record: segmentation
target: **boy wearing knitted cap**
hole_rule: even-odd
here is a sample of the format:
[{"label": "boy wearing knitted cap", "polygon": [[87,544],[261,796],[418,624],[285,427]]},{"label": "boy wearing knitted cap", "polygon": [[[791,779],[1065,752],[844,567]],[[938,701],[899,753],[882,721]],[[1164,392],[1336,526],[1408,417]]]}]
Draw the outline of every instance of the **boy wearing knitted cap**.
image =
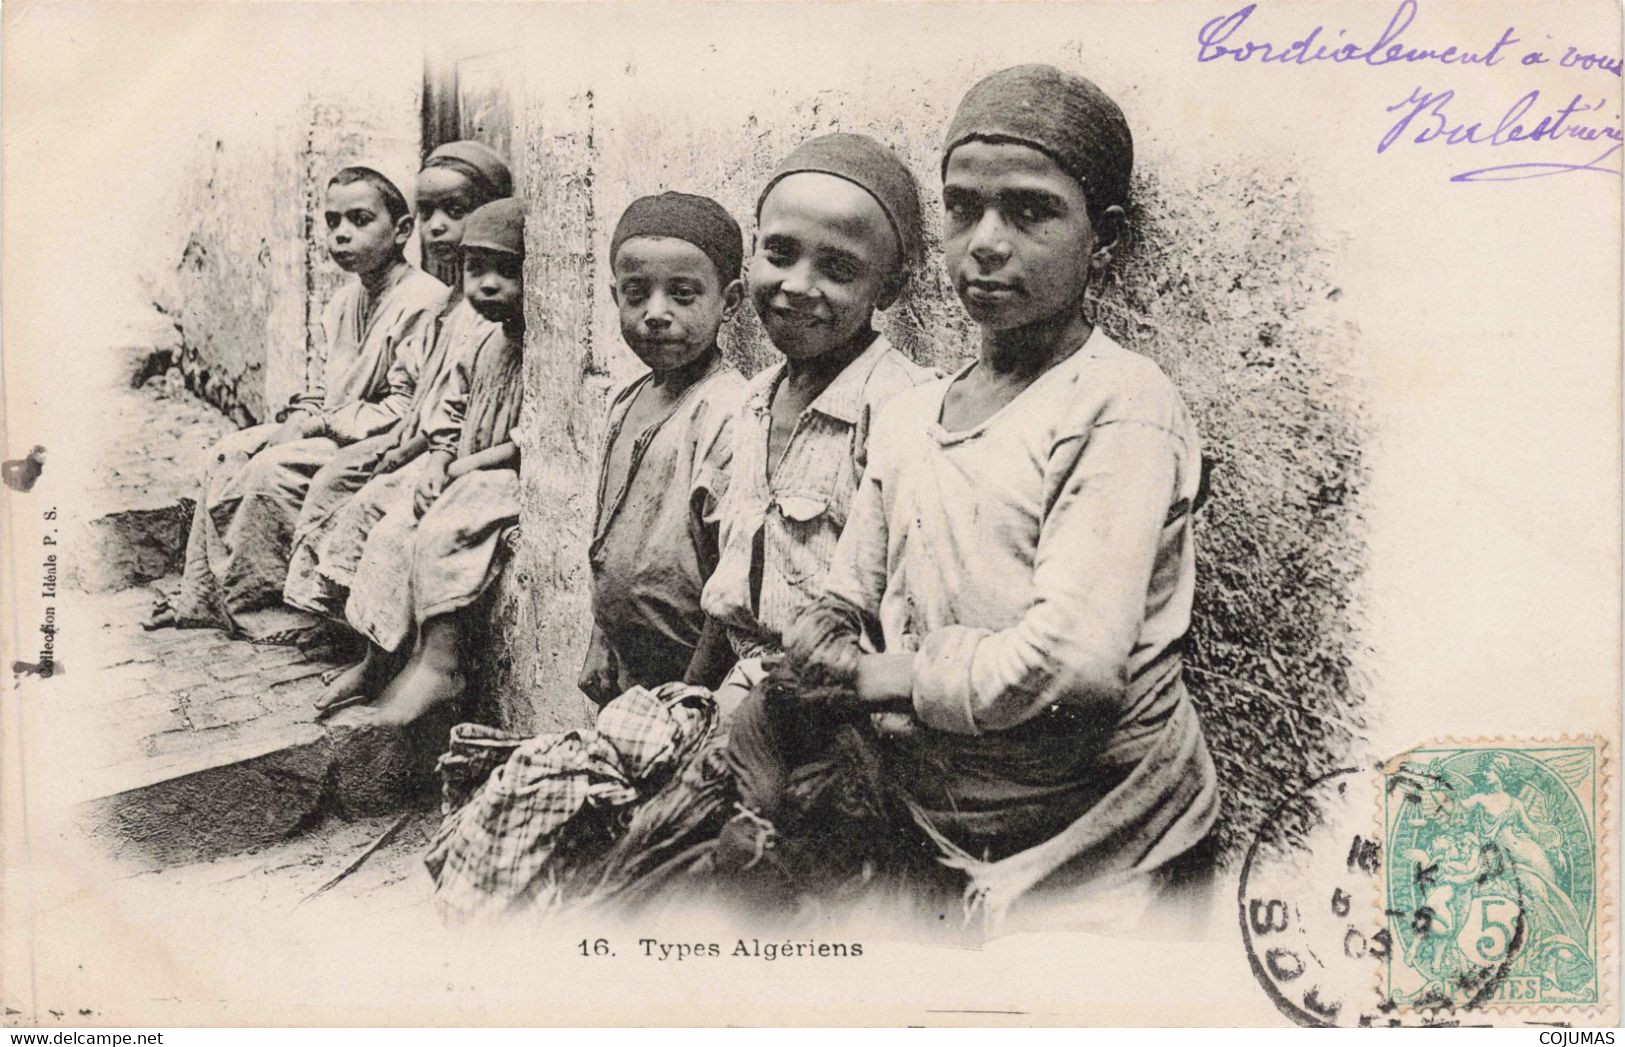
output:
[{"label": "boy wearing knitted cap", "polygon": [[623,340],[650,370],[618,391],[610,403],[589,558],[592,571],[594,627],[579,687],[601,705],[633,686],[653,687],[674,680],[716,684],[703,654],[719,636],[700,608],[700,591],[717,562],[718,505],[727,488],[732,448],[730,425],[745,380],[722,359],[716,336],[741,303],[742,230],[714,200],[670,191],[634,201],[621,216],[611,240],[612,297],[618,308]]},{"label": "boy wearing knitted cap", "polygon": [[[1195,582],[1190,514],[1199,479],[1199,439],[1176,389],[1151,360],[1123,349],[1092,323],[1085,306],[1087,288],[1104,273],[1124,233],[1133,142],[1121,110],[1091,82],[1044,65],[994,73],[966,94],[948,132],[942,168],[947,268],[964,307],[981,328],[980,357],[949,379],[899,395],[875,423],[869,465],[817,610],[802,620],[786,643],[791,674],[823,682],[841,677],[849,709],[876,712],[887,775],[959,859],[996,922],[1011,901],[1033,888],[1075,902],[1078,887],[1105,881],[1142,886],[1145,902],[1200,871],[1218,805],[1214,769],[1180,671]],[[855,622],[880,639],[878,655],[861,651]]]},{"label": "boy wearing knitted cap", "polygon": [[[345,448],[314,476],[297,523],[283,598],[290,605],[342,623],[344,603],[367,535],[382,513],[393,488],[414,483],[428,445],[425,424],[446,392],[454,360],[488,333],[489,321],[483,320],[465,299],[460,276],[459,247],[467,214],[485,203],[511,194],[511,175],[503,158],[479,142],[457,140],[432,150],[416,178],[417,225],[424,258],[457,270],[459,276],[433,317],[422,326],[417,337],[403,344],[389,373],[390,401],[405,406],[398,423],[383,433]],[[317,702],[318,709],[357,691],[377,667],[365,666],[339,674]]]},{"label": "boy wearing knitted cap", "polygon": [[471,307],[490,324],[484,337],[471,350],[454,359],[447,391],[426,425],[429,447],[414,487],[401,486],[367,539],[346,607],[346,619],[376,648],[369,656],[380,663],[417,637],[410,658],[370,706],[345,711],[346,722],[404,725],[455,701],[464,691],[464,610],[478,601],[499,574],[504,540],[518,520],[518,447],[515,438],[522,397],[524,219],[520,202],[509,197],[486,204],[467,217],[461,247],[463,286]]},{"label": "boy wearing knitted cap", "polygon": [[722,512],[722,549],[718,568],[704,588],[705,612],[723,624],[741,663],[718,693],[718,703],[729,714],[761,676],[759,657],[778,650],[784,630],[817,593],[864,465],[871,416],[891,396],[936,377],[895,349],[873,326],[874,313],[895,303],[922,254],[917,192],[910,172],[888,148],[863,135],[836,133],[809,140],[793,151],[770,177],[758,199],[756,236],[746,275],[751,301],[772,343],[785,359],[751,379],[735,427],[733,478]]},{"label": "boy wearing knitted cap", "polygon": [[313,476],[345,447],[369,439],[394,425],[406,403],[389,381],[397,356],[432,315],[447,291],[443,283],[410,265],[403,254],[415,224],[406,193],[412,183],[389,177],[386,165],[367,162],[342,167],[328,181],[323,213],[328,251],[339,267],[357,277],[339,289],[322,316],[327,348],[320,387],[296,396],[275,422],[257,425],[226,437],[211,451],[188,540],[183,583],[174,607],[158,606],[148,626],[176,623],[245,630],[239,616],[280,604],[296,522]]}]

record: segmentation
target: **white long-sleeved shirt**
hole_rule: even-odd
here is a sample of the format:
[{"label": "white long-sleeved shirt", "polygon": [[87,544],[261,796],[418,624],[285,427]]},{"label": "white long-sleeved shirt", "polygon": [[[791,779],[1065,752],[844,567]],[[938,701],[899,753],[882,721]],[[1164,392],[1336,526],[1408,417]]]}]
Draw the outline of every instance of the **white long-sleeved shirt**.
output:
[{"label": "white long-sleeved shirt", "polygon": [[900,393],[877,416],[870,436],[868,464],[825,587],[876,616],[888,652],[914,652],[913,713],[924,726],[962,736],[1007,731],[1054,707],[1072,707],[1117,733],[1138,734],[1159,724],[1179,697],[1180,647],[1188,626],[1195,582],[1190,513],[1200,473],[1200,442],[1176,389],[1151,360],[1120,347],[1097,328],[1085,345],[976,427],[951,433],[940,424],[943,400],[955,377]]}]

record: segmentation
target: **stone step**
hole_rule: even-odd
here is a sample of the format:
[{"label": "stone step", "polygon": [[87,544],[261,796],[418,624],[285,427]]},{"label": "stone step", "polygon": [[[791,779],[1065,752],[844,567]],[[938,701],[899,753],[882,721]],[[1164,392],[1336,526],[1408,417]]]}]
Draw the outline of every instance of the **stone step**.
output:
[{"label": "stone step", "polygon": [[172,375],[157,374],[138,386],[117,386],[98,395],[98,408],[115,421],[117,431],[98,441],[95,460],[81,463],[83,494],[71,503],[77,526],[71,537],[76,554],[68,561],[64,586],[88,592],[103,592],[129,588],[175,573],[181,568],[192,509],[207,451],[236,426],[185,390]]},{"label": "stone step", "polygon": [[[386,813],[429,798],[434,757],[443,746],[448,722],[419,726],[408,732],[335,727],[315,722],[312,701],[321,690],[323,671],[340,664],[338,653],[326,647],[310,651],[232,639],[212,630],[142,630],[138,624],[151,602],[150,590],[130,589],[119,592],[78,595],[63,607],[62,674],[32,682],[39,700],[29,702],[28,753],[49,771],[53,805],[69,808],[71,821],[125,862],[141,866],[166,866],[229,854],[285,838],[333,810],[353,817]],[[95,685],[62,686],[69,674],[83,675]]]}]

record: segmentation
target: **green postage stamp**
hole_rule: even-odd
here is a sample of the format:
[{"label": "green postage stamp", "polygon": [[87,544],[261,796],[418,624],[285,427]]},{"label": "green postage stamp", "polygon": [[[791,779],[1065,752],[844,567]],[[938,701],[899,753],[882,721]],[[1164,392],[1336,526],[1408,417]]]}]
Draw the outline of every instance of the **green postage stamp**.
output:
[{"label": "green postage stamp", "polygon": [[1607,975],[1600,912],[1609,901],[1605,876],[1607,787],[1601,742],[1586,739],[1551,743],[1489,742],[1416,749],[1385,766],[1382,803],[1385,847],[1382,887],[1392,945],[1385,958],[1383,977],[1385,998],[1402,1008],[1573,1008],[1599,1005]]}]

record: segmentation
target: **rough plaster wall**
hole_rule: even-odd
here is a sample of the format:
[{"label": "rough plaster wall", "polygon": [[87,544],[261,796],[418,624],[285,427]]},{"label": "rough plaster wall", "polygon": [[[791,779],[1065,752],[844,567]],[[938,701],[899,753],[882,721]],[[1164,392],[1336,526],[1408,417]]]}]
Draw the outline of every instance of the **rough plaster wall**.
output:
[{"label": "rough plaster wall", "polygon": [[[324,179],[342,161],[363,155],[383,158],[409,174],[418,160],[422,48],[415,30],[380,35],[376,17],[335,5],[303,14],[313,22],[304,32],[282,10],[257,33],[251,13],[238,37],[243,53],[208,64],[200,73],[190,180],[182,193],[180,253],[172,275],[161,282],[160,305],[180,323],[186,345],[181,365],[190,387],[242,424],[263,420],[320,374],[322,341],[319,324],[322,307],[343,275],[326,256],[319,217]],[[352,47],[358,37],[371,40],[367,63],[355,63]],[[206,103],[230,98],[232,105]]]},{"label": "rough plaster wall", "polygon": [[[940,263],[939,139],[958,97],[983,74],[1020,61],[1049,61],[1086,72],[1120,100],[1135,127],[1138,153],[1138,231],[1094,309],[1109,333],[1158,360],[1179,384],[1216,462],[1213,499],[1201,518],[1198,608],[1188,675],[1224,778],[1228,849],[1258,820],[1282,787],[1347,759],[1362,730],[1361,683],[1350,667],[1358,637],[1355,593],[1363,557],[1359,513],[1362,480],[1360,389],[1350,373],[1354,330],[1341,312],[1327,244],[1317,239],[1312,201],[1291,178],[1291,157],[1240,159],[1220,167],[1186,158],[1172,120],[1182,103],[1178,86],[1141,82],[1133,61],[1116,54],[1102,4],[1070,37],[1050,14],[1012,5],[998,22],[979,11],[933,8],[944,30],[920,32],[918,7],[844,8],[838,22],[811,8],[685,8],[680,24],[659,24],[653,8],[572,9],[569,22],[539,20],[525,61],[529,206],[527,413],[529,420],[519,574],[526,584],[507,597],[531,608],[509,640],[511,665],[496,707],[516,724],[583,722],[587,711],[573,684],[588,629],[586,556],[604,403],[610,390],[640,369],[620,338],[607,293],[607,245],[616,217],[631,198],[670,187],[714,196],[739,217],[749,236],[756,195],[767,171],[801,139],[835,129],[871,133],[905,155],[921,184],[932,263],[882,322],[889,335],[921,361],[952,369],[974,353],[974,333],[952,295]],[[729,356],[748,372],[774,357],[748,315],[723,338]],[[967,31],[978,35],[974,55],[960,46]],[[908,43],[900,72],[897,47],[876,40]]]},{"label": "rough plaster wall", "polygon": [[191,388],[242,425],[265,418],[269,347],[302,341],[303,216],[299,196],[283,187],[299,184],[301,135],[295,98],[265,94],[259,107],[227,125],[203,128],[196,137],[195,177],[181,215],[191,223],[176,269],[175,302],[164,304],[180,324],[186,344],[180,365]]}]

